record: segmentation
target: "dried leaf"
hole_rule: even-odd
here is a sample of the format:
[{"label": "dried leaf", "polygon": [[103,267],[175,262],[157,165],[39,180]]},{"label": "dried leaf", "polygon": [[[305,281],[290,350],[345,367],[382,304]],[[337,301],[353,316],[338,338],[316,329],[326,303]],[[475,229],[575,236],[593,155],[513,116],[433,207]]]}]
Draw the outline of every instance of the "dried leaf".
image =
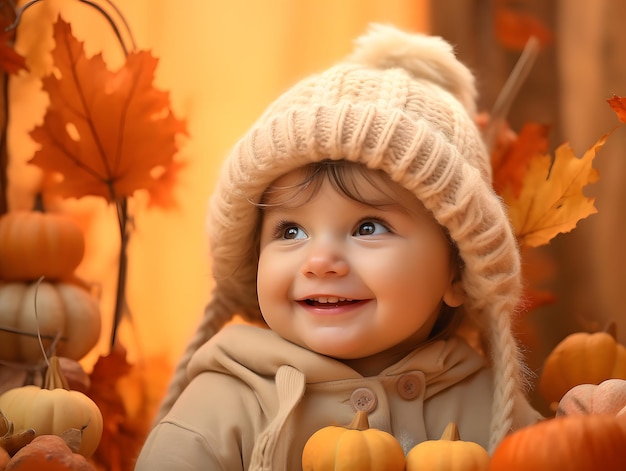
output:
[{"label": "dried leaf", "polygon": [[543,306],[554,303],[557,299],[556,295],[552,292],[545,289],[545,287],[553,283],[558,271],[556,262],[548,253],[537,248],[525,247],[522,251],[522,258],[523,262],[522,271],[525,287],[523,308],[528,312]]},{"label": "dried leaf", "polygon": [[139,366],[128,363],[125,349],[118,345],[109,355],[100,357],[94,366],[91,376],[91,387],[89,395],[100,408],[104,419],[103,433],[98,448],[91,459],[101,468],[113,471],[131,469],[150,429],[155,412],[164,393],[171,373],[168,362],[160,358],[153,358]]},{"label": "dried leaf", "polygon": [[611,99],[607,100],[612,110],[617,114],[619,121],[626,124],[626,97],[621,97],[614,95]]},{"label": "dried leaf", "polygon": [[0,447],[7,451],[11,456],[13,455],[22,448],[30,443],[34,439],[36,434],[34,429],[28,429],[26,430],[21,430],[17,432],[13,432],[0,437]]},{"label": "dried leaf", "polygon": [[82,44],[72,34],[69,24],[60,19],[54,25],[55,48],[52,53],[55,67],[55,72],[43,79],[43,86],[51,100],[42,124],[31,131],[31,137],[41,145],[30,162],[46,170],[62,174],[62,180],[58,185],[61,194],[67,197],[100,196],[113,201],[125,196],[131,196],[137,189],[150,189],[159,182],[153,175],[155,168],[169,168],[178,149],[177,136],[187,133],[185,123],[175,118],[169,107],[169,93],[154,89],[153,83],[157,60],[147,51],[130,53],[123,67],[114,73],[108,70],[101,54],[87,58]]},{"label": "dried leaf", "polygon": [[495,23],[496,37],[499,43],[504,47],[511,50],[522,51],[531,37],[535,37],[542,48],[553,42],[553,35],[549,28],[538,18],[530,14],[500,4],[495,7]]},{"label": "dried leaf", "polygon": [[527,171],[529,163],[535,155],[547,153],[548,147],[548,142],[549,126],[533,123],[527,123],[521,130],[516,139],[511,142],[508,148],[500,150],[501,155],[492,155],[493,171],[493,185],[495,190],[499,195],[503,192],[505,188],[510,187],[513,192],[514,196],[518,197],[522,187],[522,182]]},{"label": "dried leaf", "polygon": [[59,435],[64,441],[73,453],[78,453],[81,446],[83,435],[83,430],[75,428],[68,428]]},{"label": "dried leaf", "polygon": [[592,167],[592,163],[598,151],[604,144],[610,134],[605,134],[591,148],[587,150],[582,158],[577,158],[568,144],[564,144],[557,148],[553,164],[550,155],[536,155],[531,161],[518,198],[509,186],[501,195],[508,206],[511,220],[521,246],[537,247],[546,244],[558,234],[568,232],[574,228],[578,221],[596,212],[593,198],[586,197],[583,193],[583,188],[588,184],[596,182],[599,178],[597,170]]}]

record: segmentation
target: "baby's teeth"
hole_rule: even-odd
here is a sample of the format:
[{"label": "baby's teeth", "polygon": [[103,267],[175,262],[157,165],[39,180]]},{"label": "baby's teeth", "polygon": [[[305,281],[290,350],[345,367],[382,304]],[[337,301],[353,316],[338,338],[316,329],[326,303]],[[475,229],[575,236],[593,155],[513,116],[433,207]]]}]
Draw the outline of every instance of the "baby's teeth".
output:
[{"label": "baby's teeth", "polygon": [[319,297],[318,299],[317,297],[317,302],[322,303],[335,303],[345,301],[352,301],[352,299],[336,297]]}]

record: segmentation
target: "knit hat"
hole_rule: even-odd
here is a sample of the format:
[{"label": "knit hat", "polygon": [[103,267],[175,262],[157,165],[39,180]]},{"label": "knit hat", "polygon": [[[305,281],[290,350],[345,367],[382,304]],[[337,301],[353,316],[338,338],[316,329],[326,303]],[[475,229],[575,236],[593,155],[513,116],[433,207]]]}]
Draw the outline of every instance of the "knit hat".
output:
[{"label": "knit hat", "polygon": [[372,25],[368,33],[357,40],[354,53],[345,60],[324,72],[304,79],[277,99],[237,144],[225,162],[222,175],[211,201],[208,229],[213,260],[212,267],[216,284],[201,324],[179,364],[161,411],[166,412],[187,383],[185,368],[192,354],[237,313],[252,321],[262,321],[256,291],[259,210],[256,205],[267,187],[281,175],[310,163],[326,159],[358,162],[370,168],[383,170],[396,182],[413,193],[448,231],[464,263],[462,282],[465,293],[464,310],[476,320],[489,344],[495,385],[490,444],[492,449],[512,428],[517,400],[521,397],[521,363],[510,325],[512,313],[518,303],[520,291],[520,259],[515,237],[503,205],[492,189],[489,157],[474,121],[476,90],[471,72],[456,59],[452,47],[441,38],[405,33],[390,26]]}]

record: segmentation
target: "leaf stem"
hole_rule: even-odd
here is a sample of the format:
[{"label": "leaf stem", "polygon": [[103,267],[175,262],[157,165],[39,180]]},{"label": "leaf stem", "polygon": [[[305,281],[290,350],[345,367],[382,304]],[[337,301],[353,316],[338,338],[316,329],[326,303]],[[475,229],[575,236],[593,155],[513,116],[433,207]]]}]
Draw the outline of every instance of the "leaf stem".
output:
[{"label": "leaf stem", "polygon": [[9,117],[8,94],[8,87],[9,77],[7,73],[2,72],[0,77],[1,83],[1,92],[0,104],[2,108],[0,111],[0,215],[5,214],[8,210],[8,161],[7,132]]},{"label": "leaf stem", "polygon": [[117,337],[117,331],[123,315],[126,299],[126,287],[128,263],[127,249],[130,238],[130,232],[128,226],[128,201],[126,197],[123,197],[115,202],[118,216],[118,221],[120,236],[120,249],[118,265],[118,273],[117,288],[114,312],[110,342],[110,348],[113,349],[115,345]]}]

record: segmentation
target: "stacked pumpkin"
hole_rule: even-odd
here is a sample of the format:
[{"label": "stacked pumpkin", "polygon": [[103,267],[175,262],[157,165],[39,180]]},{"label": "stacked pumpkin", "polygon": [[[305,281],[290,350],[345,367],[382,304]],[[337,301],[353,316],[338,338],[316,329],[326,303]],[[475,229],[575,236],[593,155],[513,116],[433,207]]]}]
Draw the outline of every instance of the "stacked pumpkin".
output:
[{"label": "stacked pumpkin", "polygon": [[56,338],[55,350],[57,355],[76,360],[80,359],[95,346],[100,336],[101,318],[98,302],[83,286],[70,281],[84,254],[85,245],[82,230],[75,222],[65,215],[35,211],[12,211],[0,217],[0,360],[11,362],[38,363],[43,359],[37,332],[41,334],[45,349],[50,348]]},{"label": "stacked pumpkin", "polygon": [[43,387],[30,385],[9,389],[0,395],[0,439],[0,470],[93,469],[87,460],[98,446],[104,426],[100,409],[85,393],[70,389],[60,366],[60,357],[75,364],[95,346],[100,336],[101,320],[99,304],[85,286],[77,282],[73,273],[83,258],[85,246],[81,228],[66,215],[31,211],[14,211],[0,217],[0,363],[7,365],[24,365],[27,369],[43,364],[47,365]]}]

